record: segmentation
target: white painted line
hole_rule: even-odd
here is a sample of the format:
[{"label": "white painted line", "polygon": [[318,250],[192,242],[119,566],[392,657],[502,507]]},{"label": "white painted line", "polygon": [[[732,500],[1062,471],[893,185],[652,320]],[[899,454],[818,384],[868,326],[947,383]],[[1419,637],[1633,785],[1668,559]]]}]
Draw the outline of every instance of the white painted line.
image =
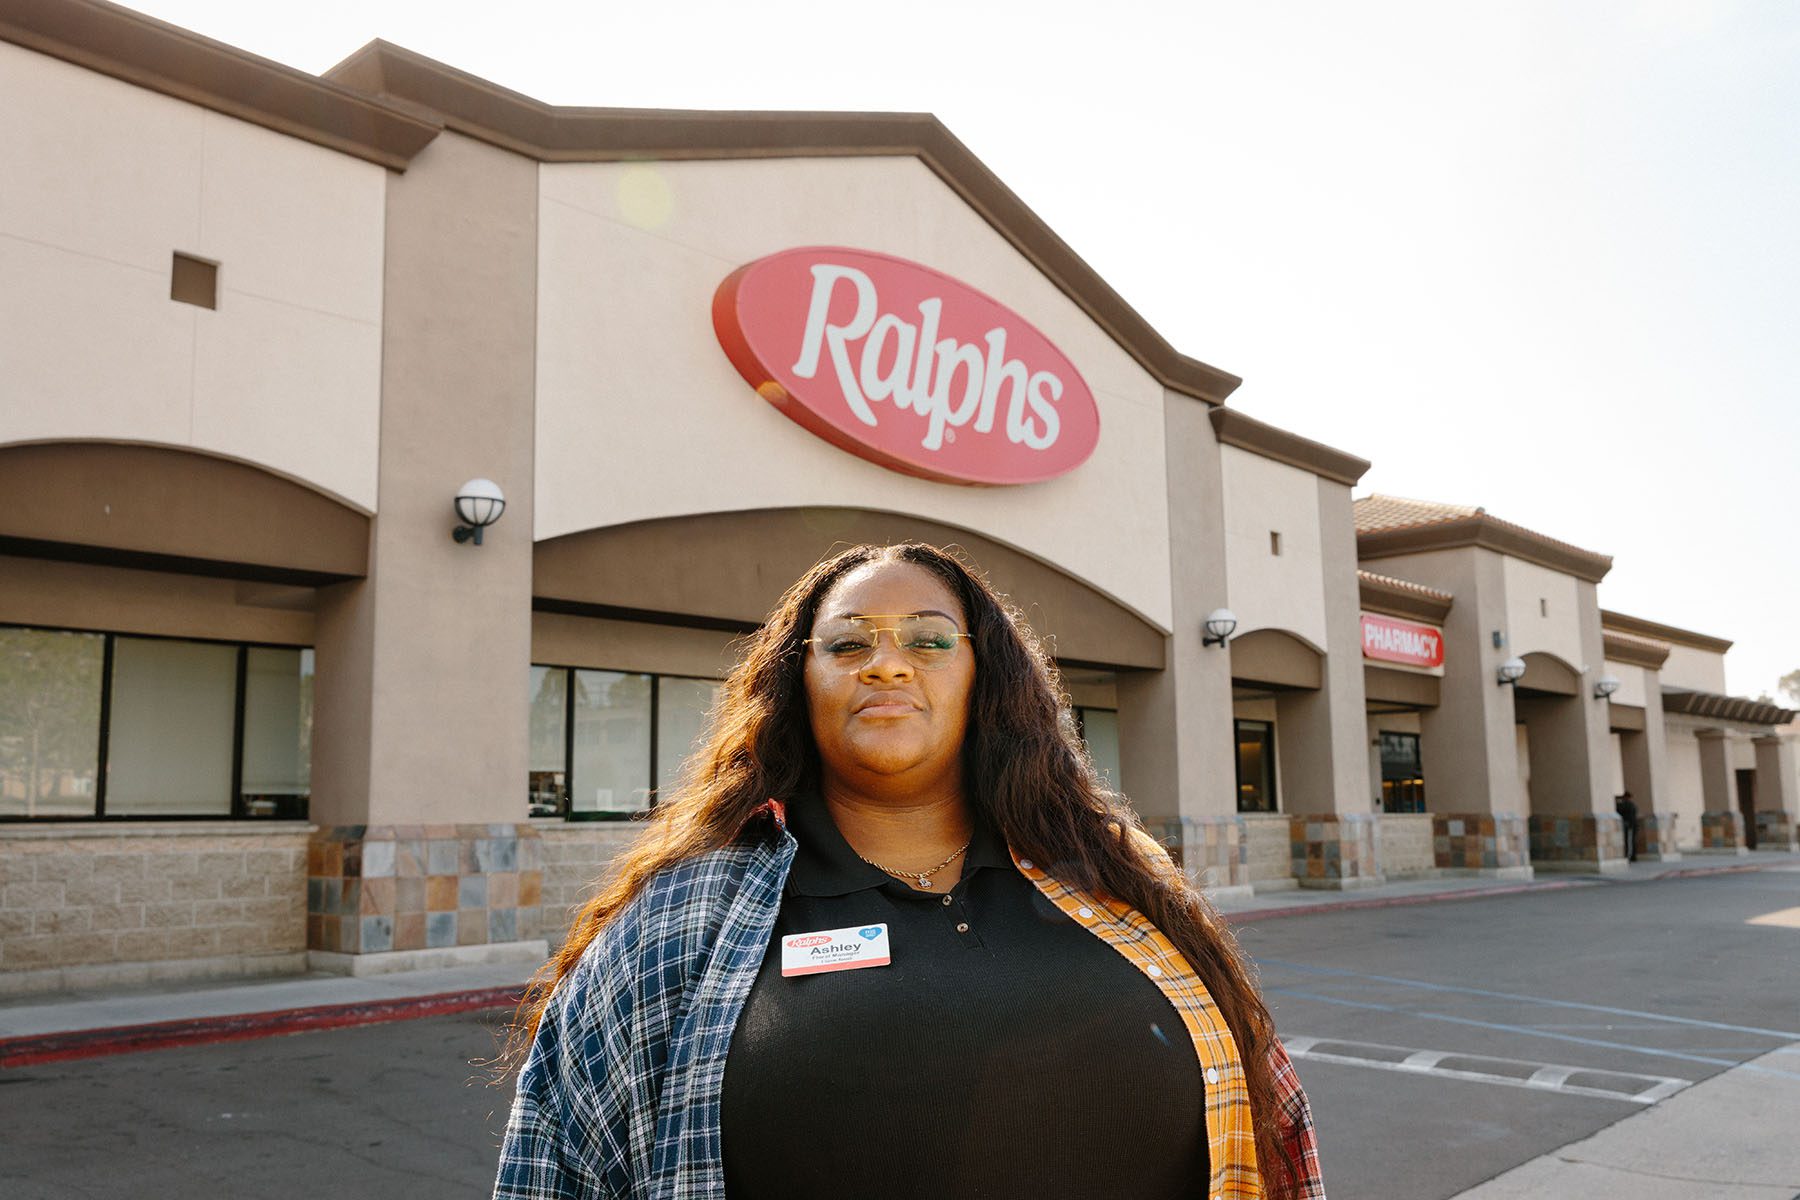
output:
[{"label": "white painted line", "polygon": [[[1313,1036],[1283,1037],[1283,1042],[1292,1058],[1540,1091],[1649,1105],[1656,1103],[1692,1085],[1690,1081],[1588,1067],[1541,1063],[1445,1050],[1415,1050],[1383,1044],[1354,1042]],[[1529,1072],[1509,1073],[1450,1068],[1437,1065],[1444,1059],[1452,1056],[1468,1061],[1492,1063],[1497,1067],[1532,1068]],[[1637,1085],[1629,1090],[1568,1083],[1576,1074],[1599,1074]],[[1376,1051],[1373,1055],[1358,1051]]]}]

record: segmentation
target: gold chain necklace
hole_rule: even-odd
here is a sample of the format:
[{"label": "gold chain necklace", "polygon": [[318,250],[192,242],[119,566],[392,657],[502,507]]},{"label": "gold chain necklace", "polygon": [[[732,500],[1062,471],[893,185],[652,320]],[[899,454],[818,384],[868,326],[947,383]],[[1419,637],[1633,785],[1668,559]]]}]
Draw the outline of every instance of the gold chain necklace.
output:
[{"label": "gold chain necklace", "polygon": [[965,853],[972,843],[972,838],[936,866],[924,872],[901,871],[887,866],[865,856],[858,854],[862,861],[884,872],[900,879],[912,881],[919,889],[931,889],[933,885],[931,879],[949,866]]}]

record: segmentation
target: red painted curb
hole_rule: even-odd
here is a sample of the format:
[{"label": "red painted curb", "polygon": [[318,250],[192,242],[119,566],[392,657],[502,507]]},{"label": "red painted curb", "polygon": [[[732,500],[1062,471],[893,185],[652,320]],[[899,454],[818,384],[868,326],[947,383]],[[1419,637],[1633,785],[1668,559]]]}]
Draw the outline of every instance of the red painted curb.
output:
[{"label": "red painted curb", "polygon": [[522,988],[492,988],[395,999],[286,1009],[0,1039],[0,1069],[183,1046],[234,1041],[515,1006],[522,996]]},{"label": "red painted curb", "polygon": [[1355,909],[1369,909],[1472,900],[1501,895],[1589,886],[1594,880],[1572,879],[1486,888],[1478,890],[1444,892],[1402,897],[1374,897],[1283,908],[1223,914],[1228,924],[1240,924],[1285,917],[1312,915]]}]

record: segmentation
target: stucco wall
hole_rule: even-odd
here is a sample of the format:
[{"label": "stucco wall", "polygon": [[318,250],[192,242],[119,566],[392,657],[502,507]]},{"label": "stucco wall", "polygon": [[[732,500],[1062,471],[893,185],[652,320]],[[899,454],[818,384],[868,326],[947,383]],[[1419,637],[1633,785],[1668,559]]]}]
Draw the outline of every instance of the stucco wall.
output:
[{"label": "stucco wall", "polygon": [[[972,528],[1068,571],[1167,630],[1171,609],[1162,389],[1070,300],[922,163],[911,156],[612,164],[550,164],[540,169],[536,537],[543,539],[610,524],[712,511],[856,503]],[[1056,480],[1024,487],[966,488],[914,479],[880,468],[819,439],[756,397],[719,349],[709,315],[713,292],[731,270],[774,251],[805,245],[842,245],[897,255],[943,271],[997,299],[1035,325],[1070,357],[1096,395],[1101,421],[1100,443],[1089,462]]]},{"label": "stucco wall", "polygon": [[1725,655],[1675,644],[1661,670],[1661,681],[1665,686],[1726,694]]},{"label": "stucco wall", "polygon": [[1618,679],[1621,685],[1611,698],[1614,703],[1638,707],[1644,707],[1647,671],[1639,666],[1616,662],[1609,659],[1604,662],[1603,673]]},{"label": "stucco wall", "polygon": [[[0,280],[0,443],[86,438],[146,442],[198,449],[262,465],[371,511],[375,508],[380,395],[384,169],[13,45],[0,43]],[[176,251],[219,262],[216,311],[170,300],[172,256]]]},{"label": "stucco wall", "polygon": [[1686,850],[1698,847],[1700,836],[1699,816],[1703,808],[1700,755],[1692,728],[1672,723],[1666,729],[1667,807],[1676,816],[1674,842],[1678,849]]},{"label": "stucco wall", "polygon": [[[1323,582],[1318,479],[1312,474],[1233,446],[1220,447],[1223,485],[1228,605],[1239,620],[1239,635],[1261,629],[1281,629],[1298,635],[1322,651],[1329,651]],[[1281,554],[1271,553],[1271,532],[1281,535]]]},{"label": "stucco wall", "polygon": [[1508,651],[1516,656],[1539,651],[1553,654],[1577,670],[1585,664],[1581,639],[1581,606],[1579,582],[1573,577],[1518,558],[1502,557],[1506,604]]}]

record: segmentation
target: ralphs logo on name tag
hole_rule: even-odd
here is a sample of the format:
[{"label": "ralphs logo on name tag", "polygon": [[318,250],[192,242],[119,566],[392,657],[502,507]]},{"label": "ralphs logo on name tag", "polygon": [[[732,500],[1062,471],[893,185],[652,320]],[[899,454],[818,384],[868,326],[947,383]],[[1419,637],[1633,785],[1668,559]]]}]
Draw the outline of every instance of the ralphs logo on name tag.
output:
[{"label": "ralphs logo on name tag", "polygon": [[866,926],[785,936],[782,940],[782,976],[792,976],[890,965],[890,947],[888,929],[884,923]]}]

